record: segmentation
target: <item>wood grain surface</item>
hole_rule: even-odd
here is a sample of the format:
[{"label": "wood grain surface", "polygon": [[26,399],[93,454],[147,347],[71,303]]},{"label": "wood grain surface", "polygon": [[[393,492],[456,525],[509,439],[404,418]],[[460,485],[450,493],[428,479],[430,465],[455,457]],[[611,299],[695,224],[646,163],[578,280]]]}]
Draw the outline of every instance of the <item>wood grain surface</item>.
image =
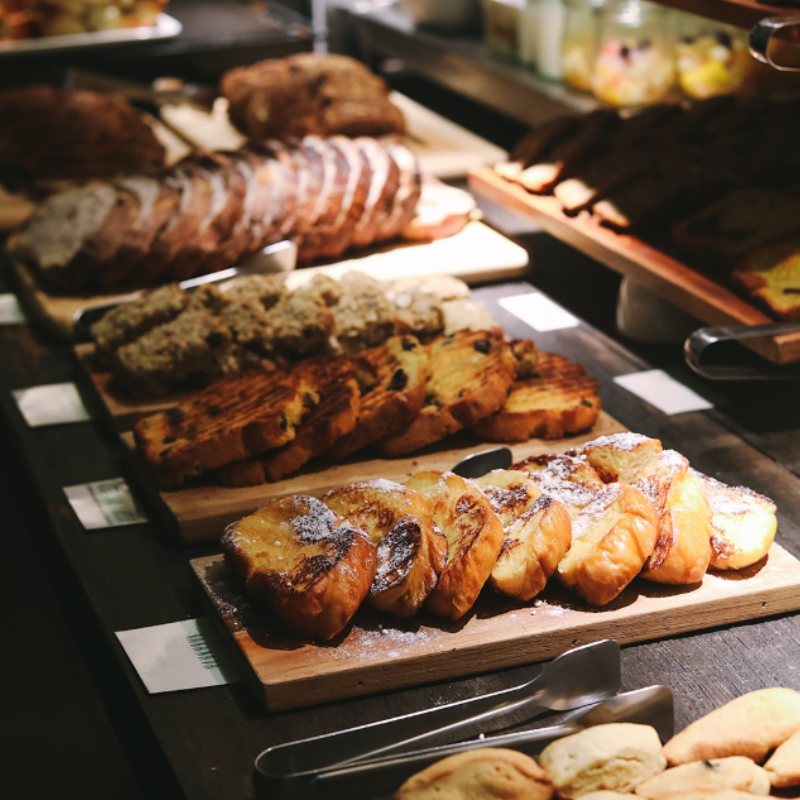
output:
[{"label": "wood grain surface", "polygon": [[[544,230],[618,272],[651,289],[687,312],[711,325],[743,324],[756,325],[776,322],[760,310],[717,282],[665,252],[635,237],[618,233],[604,227],[588,214],[570,218],[562,212],[560,202],[554,197],[533,195],[519,185],[505,180],[489,168],[472,171],[469,178],[470,186],[503,204],[534,217]],[[746,341],[747,346],[774,362],[784,364],[800,360],[800,332],[768,338]]]}]

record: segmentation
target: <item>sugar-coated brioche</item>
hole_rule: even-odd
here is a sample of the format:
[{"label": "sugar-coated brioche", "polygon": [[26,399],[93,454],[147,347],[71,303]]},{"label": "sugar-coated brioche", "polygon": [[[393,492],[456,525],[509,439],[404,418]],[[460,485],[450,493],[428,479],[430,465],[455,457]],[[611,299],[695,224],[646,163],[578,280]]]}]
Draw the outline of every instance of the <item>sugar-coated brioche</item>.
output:
[{"label": "sugar-coated brioche", "polygon": [[563,503],[571,515],[577,514],[580,510],[593,501],[599,492],[605,488],[603,481],[586,459],[580,455],[561,454],[548,454],[537,456],[531,456],[512,466],[513,470],[522,471],[545,492],[553,496]]},{"label": "sugar-coated brioche", "polygon": [[581,451],[591,465],[604,481],[608,483],[620,481],[630,483],[635,475],[656,455],[662,451],[661,441],[637,433],[629,432],[621,432],[599,437],[585,444]]},{"label": "sugar-coated brioche", "polygon": [[489,500],[495,513],[499,516],[503,525],[507,528],[523,515],[538,499],[542,494],[542,489],[527,477],[526,473],[516,470],[496,469],[482,476],[475,481]]}]

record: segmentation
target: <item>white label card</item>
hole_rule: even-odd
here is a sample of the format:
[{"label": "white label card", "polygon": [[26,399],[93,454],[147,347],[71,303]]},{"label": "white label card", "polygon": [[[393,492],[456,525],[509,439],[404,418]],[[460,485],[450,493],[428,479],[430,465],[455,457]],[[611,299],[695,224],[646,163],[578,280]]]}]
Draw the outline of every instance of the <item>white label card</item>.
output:
[{"label": "white label card", "polygon": [[65,487],[64,491],[74,511],[85,528],[90,530],[131,525],[147,522],[147,518],[136,503],[128,485],[122,477],[85,484]]},{"label": "white label card", "polygon": [[516,316],[535,330],[541,332],[546,332],[576,327],[581,321],[543,294],[536,292],[520,295],[503,298],[498,301],[500,306]]},{"label": "white label card", "polygon": [[651,370],[615,377],[614,382],[668,415],[678,414],[693,411],[713,409],[713,404],[695,392],[674,379],[662,370]]},{"label": "white label card", "polygon": [[8,293],[0,294],[0,325],[17,325],[27,323],[27,318],[15,294]]},{"label": "white label card", "polygon": [[12,391],[13,396],[23,416],[30,427],[37,427],[51,425],[81,422],[90,420],[91,416],[86,408],[74,383],[60,383],[40,386]]},{"label": "white label card", "polygon": [[205,618],[199,618],[115,633],[149,693],[158,693],[221,685],[240,681],[241,677],[213,627],[211,621]]}]

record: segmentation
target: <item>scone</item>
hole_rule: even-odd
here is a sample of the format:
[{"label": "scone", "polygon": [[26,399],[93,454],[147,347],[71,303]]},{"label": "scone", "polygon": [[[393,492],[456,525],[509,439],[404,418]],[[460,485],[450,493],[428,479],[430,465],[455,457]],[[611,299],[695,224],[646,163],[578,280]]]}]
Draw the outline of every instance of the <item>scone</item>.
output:
[{"label": "scone", "polygon": [[553,795],[553,787],[546,773],[533,758],[516,751],[497,748],[481,748],[454,755],[439,761],[408,779],[400,788],[395,796],[396,800],[483,800],[549,800]]},{"label": "scone", "polygon": [[625,484],[610,484],[572,519],[572,546],[558,566],[558,573],[562,582],[592,605],[603,606],[614,600],[638,574],[654,549],[658,532],[658,517],[652,503],[637,489]]},{"label": "scone", "polygon": [[433,523],[427,501],[421,496],[402,485],[384,479],[367,483],[350,484],[328,492],[322,499],[324,504],[357,528],[367,533],[377,549],[377,570],[369,595],[369,603],[374,607],[402,618],[409,617],[418,611],[435,586],[447,560],[448,541]]},{"label": "scone", "polygon": [[735,699],[696,721],[672,738],[664,747],[664,754],[671,766],[690,762],[738,755],[747,757],[760,764],[770,750],[782,744],[800,729],[800,693],[787,688],[771,688],[751,692]]},{"label": "scone", "polygon": [[755,795],[768,795],[770,791],[770,780],[765,770],[748,758],[737,756],[693,762],[669,769],[637,786],[635,790],[637,795],[653,800],[677,795],[684,796],[686,792],[701,791],[735,790]]},{"label": "scone", "polygon": [[771,785],[777,788],[791,787],[800,785],[800,730],[779,746],[765,764],[764,768],[768,776]]},{"label": "scone", "polygon": [[317,499],[303,496],[289,496],[278,499],[228,527],[221,540],[226,560],[244,580],[248,594],[266,602],[273,610],[287,632],[297,635],[330,640],[342,631],[367,595],[375,577],[376,551],[368,536],[346,523]]},{"label": "scone", "polygon": [[437,585],[429,597],[427,608],[438,616],[457,620],[469,611],[489,577],[499,554],[504,540],[503,526],[487,499],[476,485],[455,474],[447,472],[430,471],[414,474],[406,484],[408,488],[420,494],[429,502],[434,523],[448,540],[448,560]]},{"label": "scone", "polygon": [[605,484],[586,459],[579,456],[546,454],[527,458],[512,466],[512,470],[518,470],[523,472],[544,491],[562,502],[569,512],[573,516],[594,500],[598,493],[605,488]]},{"label": "scone", "polygon": [[667,763],[661,751],[661,742],[655,729],[649,726],[629,723],[616,723],[592,727],[551,743],[541,752],[540,763],[550,777],[559,795],[570,800],[597,790],[628,791],[664,770]]},{"label": "scone", "polygon": [[599,437],[585,444],[581,452],[605,483],[620,482],[630,483],[635,475],[662,450],[662,444],[660,440],[647,437],[641,434],[629,432],[622,432]]},{"label": "scone", "polygon": [[689,469],[689,463],[682,455],[673,450],[666,450],[656,455],[639,471],[631,482],[651,500],[658,514],[658,536],[654,550],[644,567],[642,577],[655,582],[676,585],[691,585],[701,581],[707,570],[711,556],[711,516],[700,480]]},{"label": "scone", "polygon": [[742,569],[757,562],[768,552],[777,530],[776,507],[770,499],[745,487],[731,487],[697,472],[701,480],[711,513],[711,542],[712,552],[710,566],[716,569]]}]

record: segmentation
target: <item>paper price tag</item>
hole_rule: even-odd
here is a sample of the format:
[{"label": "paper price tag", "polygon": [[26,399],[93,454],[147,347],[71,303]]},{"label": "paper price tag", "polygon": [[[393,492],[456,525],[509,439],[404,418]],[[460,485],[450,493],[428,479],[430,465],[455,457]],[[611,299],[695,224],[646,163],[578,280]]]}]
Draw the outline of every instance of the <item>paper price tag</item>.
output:
[{"label": "paper price tag", "polygon": [[581,321],[546,296],[538,292],[534,292],[500,299],[498,302],[501,307],[513,314],[538,332],[546,332],[565,329],[578,326]]},{"label": "paper price tag", "polygon": [[122,477],[85,484],[65,487],[64,491],[74,511],[85,528],[89,530],[131,525],[147,522],[147,518],[135,502],[128,485]]},{"label": "paper price tag", "polygon": [[670,415],[700,410],[707,410],[713,408],[713,404],[695,392],[674,379],[662,370],[649,370],[647,371],[615,377],[614,382],[644,400],[664,413]]},{"label": "paper price tag", "polygon": [[74,383],[58,383],[13,391],[12,394],[23,416],[30,427],[36,427],[87,421],[91,418]]},{"label": "paper price tag", "polygon": [[201,618],[118,632],[116,635],[148,691],[154,693],[184,690],[226,684],[240,681],[241,677],[213,627],[211,621],[205,618]]},{"label": "paper price tag", "polygon": [[0,325],[17,325],[27,323],[27,318],[15,294],[8,293],[0,294]]}]

